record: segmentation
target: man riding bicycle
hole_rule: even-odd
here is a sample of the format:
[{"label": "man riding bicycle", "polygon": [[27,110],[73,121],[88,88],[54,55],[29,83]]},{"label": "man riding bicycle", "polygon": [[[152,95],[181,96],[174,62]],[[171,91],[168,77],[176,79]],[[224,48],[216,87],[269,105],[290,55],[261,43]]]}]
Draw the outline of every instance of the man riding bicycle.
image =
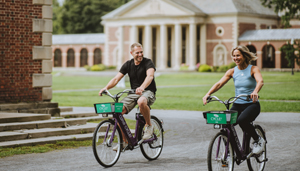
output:
[{"label": "man riding bicycle", "polygon": [[[145,140],[151,138],[153,133],[153,127],[150,121],[150,106],[154,103],[156,99],[155,95],[156,91],[156,84],[154,78],[154,73],[156,69],[151,59],[145,58],[143,55],[143,49],[142,45],[138,43],[131,44],[131,50],[130,52],[133,58],[133,59],[129,60],[123,64],[117,75],[112,79],[109,82],[104,88],[99,91],[99,95],[101,96],[104,90],[108,90],[116,86],[119,81],[127,74],[128,74],[130,81],[131,89],[136,89],[135,94],[129,94],[119,102],[123,103],[123,107],[122,114],[127,114],[138,104],[141,113],[145,119],[146,122],[145,127],[145,132],[142,139]],[[114,148],[115,152],[118,147]]]}]

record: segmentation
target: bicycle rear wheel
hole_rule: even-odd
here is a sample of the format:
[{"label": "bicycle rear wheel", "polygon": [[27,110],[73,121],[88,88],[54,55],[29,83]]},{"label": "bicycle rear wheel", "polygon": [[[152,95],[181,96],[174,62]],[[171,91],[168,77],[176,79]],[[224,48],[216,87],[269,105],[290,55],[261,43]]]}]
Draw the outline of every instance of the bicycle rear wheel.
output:
[{"label": "bicycle rear wheel", "polygon": [[[142,143],[140,146],[143,156],[149,160],[154,160],[158,158],[162,152],[164,139],[163,134],[163,130],[162,125],[159,119],[154,116],[151,116],[151,124],[153,125],[154,129],[154,134],[156,135],[157,139],[152,142],[146,143]],[[141,140],[143,135],[143,127],[140,127],[139,132],[139,140]]]},{"label": "bicycle rear wheel", "polygon": [[[114,165],[118,160],[121,152],[121,148],[120,147],[122,143],[122,136],[118,125],[115,131],[115,135],[113,137],[112,143],[110,143],[112,136],[113,131],[115,127],[115,122],[111,120],[105,120],[101,122],[100,122],[96,129],[95,130],[93,136],[93,145],[92,143],[93,148],[93,152],[95,157],[99,164],[103,166],[104,167],[110,167]],[[118,146],[117,150],[115,151],[112,149],[116,146]]]},{"label": "bicycle rear wheel", "polygon": [[[250,171],[263,171],[266,163],[266,161],[264,161],[266,158],[267,153],[266,144],[265,146],[265,151],[258,155],[254,155],[248,159],[247,158],[247,163],[249,170]],[[258,125],[254,125],[255,129],[257,133],[260,137],[264,138],[265,142],[266,140],[266,138],[265,133],[261,126]],[[253,141],[255,141],[251,138],[249,141],[248,147],[249,153],[252,151],[253,147]],[[265,162],[262,162],[263,161]]]},{"label": "bicycle rear wheel", "polygon": [[223,132],[218,132],[212,139],[210,142],[208,152],[207,163],[208,161],[208,170],[211,171],[233,171],[234,167],[234,153],[230,141],[229,144],[228,151],[228,155],[225,159],[226,146],[228,139],[227,134]]}]

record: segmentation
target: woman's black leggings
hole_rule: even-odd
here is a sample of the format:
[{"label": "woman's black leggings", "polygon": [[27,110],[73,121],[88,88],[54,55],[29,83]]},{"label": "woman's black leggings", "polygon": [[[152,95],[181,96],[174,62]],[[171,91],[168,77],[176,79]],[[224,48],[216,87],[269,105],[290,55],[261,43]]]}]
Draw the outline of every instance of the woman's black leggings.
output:
[{"label": "woman's black leggings", "polygon": [[230,110],[234,110],[238,111],[238,115],[237,122],[240,126],[243,131],[248,133],[254,140],[258,140],[259,138],[258,134],[256,132],[254,126],[250,123],[254,121],[259,114],[260,112],[260,103],[258,102],[255,103],[237,104],[234,103],[231,108]]}]

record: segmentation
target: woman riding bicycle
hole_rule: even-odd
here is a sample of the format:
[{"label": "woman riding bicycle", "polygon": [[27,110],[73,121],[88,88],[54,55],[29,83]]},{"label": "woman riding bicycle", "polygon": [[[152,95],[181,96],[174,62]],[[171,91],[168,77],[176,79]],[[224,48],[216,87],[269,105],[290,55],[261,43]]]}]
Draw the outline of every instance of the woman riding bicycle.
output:
[{"label": "woman riding bicycle", "polygon": [[258,154],[264,151],[265,144],[265,140],[257,134],[254,127],[251,123],[256,119],[260,112],[260,104],[258,100],[258,93],[261,89],[263,85],[263,80],[262,76],[258,67],[250,65],[250,61],[256,60],[257,58],[248,48],[242,45],[238,45],[240,46],[235,47],[231,52],[232,57],[237,66],[234,68],[228,70],[225,74],[218,82],[214,84],[208,92],[203,98],[203,104],[205,105],[207,102],[207,98],[212,94],[217,91],[221,88],[233,77],[235,88],[235,96],[242,94],[250,94],[252,101],[247,101],[240,99],[236,100],[233,105],[231,109],[238,111],[238,117],[237,122],[245,133],[246,131],[254,140],[253,154]]}]

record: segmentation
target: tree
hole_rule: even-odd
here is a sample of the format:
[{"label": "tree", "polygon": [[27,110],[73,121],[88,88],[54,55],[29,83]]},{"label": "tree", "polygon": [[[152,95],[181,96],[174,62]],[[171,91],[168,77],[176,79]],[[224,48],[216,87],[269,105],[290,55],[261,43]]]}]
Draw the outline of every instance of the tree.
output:
[{"label": "tree", "polygon": [[300,19],[300,1],[298,0],[261,0],[262,4],[263,5],[267,7],[271,8],[275,7],[274,11],[281,14],[281,21],[284,27],[286,28],[291,27],[290,22],[290,20],[296,18],[296,19]]},{"label": "tree", "polygon": [[289,42],[281,48],[280,49],[285,55],[285,57],[288,61],[288,66],[292,68],[292,75],[294,75],[294,73],[293,69],[295,65],[295,61],[297,64],[298,65],[300,65],[300,60],[299,51],[300,49],[299,42],[297,43],[296,41],[294,44],[293,40],[291,43]]},{"label": "tree", "polygon": [[[81,33],[103,33],[104,30],[102,25],[100,24],[102,20],[101,19],[102,16],[108,13],[122,5],[128,2],[128,0],[65,0],[63,6],[59,8],[53,9],[54,14],[53,15],[53,21],[54,19],[53,26],[54,26],[53,31],[54,34]],[[57,22],[57,24],[54,23]]]}]

